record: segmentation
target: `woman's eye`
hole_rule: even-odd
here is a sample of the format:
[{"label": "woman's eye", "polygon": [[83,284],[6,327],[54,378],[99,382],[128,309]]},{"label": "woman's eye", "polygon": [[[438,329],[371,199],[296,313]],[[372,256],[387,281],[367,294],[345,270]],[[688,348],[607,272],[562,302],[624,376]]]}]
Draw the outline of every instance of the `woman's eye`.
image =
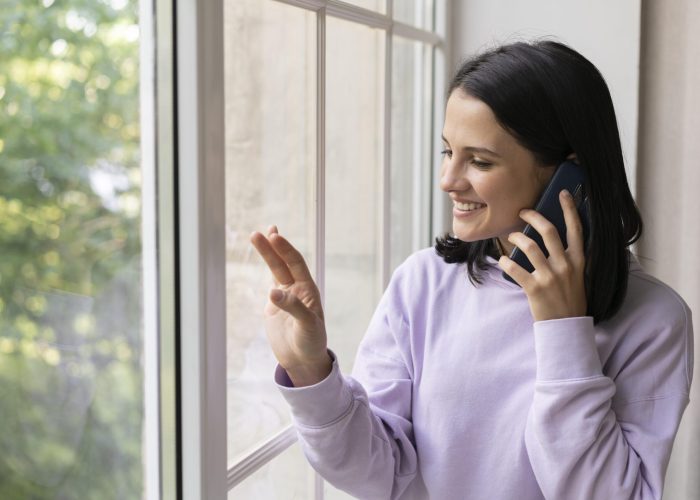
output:
[{"label": "woman's eye", "polygon": [[450,159],[452,156],[452,151],[448,149],[445,149],[440,152],[440,153],[442,156],[447,155]]},{"label": "woman's eye", "polygon": [[483,169],[487,169],[492,166],[492,163],[480,161],[472,158],[471,163],[478,168]]}]

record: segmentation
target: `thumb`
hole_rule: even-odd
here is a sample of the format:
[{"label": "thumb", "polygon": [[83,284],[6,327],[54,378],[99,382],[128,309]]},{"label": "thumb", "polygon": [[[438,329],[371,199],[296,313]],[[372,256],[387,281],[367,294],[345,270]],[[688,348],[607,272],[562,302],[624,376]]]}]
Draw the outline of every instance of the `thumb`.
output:
[{"label": "thumb", "polygon": [[269,298],[272,303],[279,308],[287,312],[300,322],[310,325],[313,324],[313,314],[294,294],[275,288],[270,291]]}]

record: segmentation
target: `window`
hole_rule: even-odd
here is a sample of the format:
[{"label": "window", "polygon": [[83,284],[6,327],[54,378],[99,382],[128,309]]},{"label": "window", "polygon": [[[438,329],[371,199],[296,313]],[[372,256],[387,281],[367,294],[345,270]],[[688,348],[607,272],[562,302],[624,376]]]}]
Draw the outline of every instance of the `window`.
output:
[{"label": "window", "polygon": [[84,497],[89,498],[224,498],[344,498],[312,472],[302,456],[286,407],[271,379],[275,363],[264,336],[261,313],[268,288],[267,271],[248,242],[250,232],[273,222],[303,252],[322,291],[331,345],[349,373],[358,343],[393,269],[412,251],[431,244],[432,204],[436,102],[442,102],[443,31],[434,27],[443,17],[444,2],[387,0],[171,0],[5,1],[0,13],[0,169],[3,181],[0,187],[0,415],[1,422],[0,498]]},{"label": "window", "polygon": [[[287,407],[273,383],[272,374],[276,363],[266,340],[261,315],[272,279],[247,239],[253,230],[265,231],[272,223],[303,253],[322,293],[330,347],[337,353],[343,370],[349,374],[358,344],[393,269],[413,251],[431,245],[431,200],[437,155],[433,154],[433,109],[441,71],[441,38],[435,33],[434,20],[443,14],[431,1],[354,1],[349,3],[317,1],[241,0],[224,2],[225,130],[226,177],[225,196],[227,367],[227,414],[229,485],[231,498],[347,498],[314,475],[297,446]],[[274,490],[280,478],[289,478],[282,491]]]},{"label": "window", "polygon": [[137,0],[72,1],[36,1],[4,0],[0,11],[0,219],[0,417],[3,429],[0,433],[0,498],[74,498],[78,491],[83,498],[140,498],[144,492],[143,453],[144,385],[142,319],[141,164],[139,110],[140,58]]}]

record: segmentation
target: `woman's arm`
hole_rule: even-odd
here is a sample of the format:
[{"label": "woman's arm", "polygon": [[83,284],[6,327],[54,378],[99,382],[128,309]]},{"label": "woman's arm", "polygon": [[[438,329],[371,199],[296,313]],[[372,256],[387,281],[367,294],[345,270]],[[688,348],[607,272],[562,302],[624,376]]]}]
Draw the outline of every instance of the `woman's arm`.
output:
[{"label": "woman's arm", "polygon": [[632,306],[625,314],[638,320],[636,327],[625,331],[631,338],[621,339],[611,356],[619,362],[613,379],[604,375],[596,344],[592,317],[585,316],[586,298],[583,278],[585,262],[581,223],[570,195],[562,191],[560,198],[567,226],[568,248],[564,247],[554,226],[535,211],[525,209],[520,216],[541,234],[550,254],[547,259],[536,243],[521,233],[512,233],[508,238],[524,252],[536,268],[532,275],[505,256],[498,263],[520,284],[527,295],[533,318],[537,365],[537,374],[533,402],[526,427],[525,440],[531,464],[541,490],[547,499],[660,499],[673,441],[688,399],[692,361],[692,326],[688,306],[673,294],[655,295],[650,287],[646,298],[626,299]]},{"label": "woman's arm", "polygon": [[410,414],[411,400],[411,380],[402,364],[384,356],[368,355],[359,356],[356,361],[372,372],[374,381],[368,393],[355,379],[341,375],[335,355],[331,374],[320,383],[310,387],[292,388],[282,369],[278,367],[275,378],[292,411],[296,428],[306,457],[315,470],[330,483],[358,498],[387,500],[400,497],[416,477],[417,461]]},{"label": "woman's arm", "polygon": [[405,324],[395,312],[396,280],[392,281],[377,309],[363,343],[371,353],[374,347],[381,356],[359,355],[356,363],[367,368],[372,375],[369,381],[375,394],[371,406],[367,394],[360,384],[350,378],[341,377],[336,359],[327,348],[324,314],[318,289],[300,252],[271,226],[267,236],[255,231],[251,236],[251,242],[271,270],[276,286],[270,293],[264,312],[266,333],[273,352],[279,363],[275,377],[280,389],[291,405],[301,442],[308,459],[325,478],[337,486],[363,498],[398,498],[415,475],[417,462],[410,416],[412,383],[410,375],[402,363],[395,335],[406,337]]},{"label": "woman's arm", "polygon": [[420,490],[421,486],[410,484],[417,479],[417,461],[411,416],[413,380],[408,351],[408,327],[402,316],[399,288],[402,271],[401,266],[395,273],[374,314],[358,350],[352,377],[342,376],[334,355],[331,374],[319,383],[308,387],[294,388],[281,367],[277,368],[275,377],[282,393],[290,405],[302,447],[309,462],[331,484],[359,498],[384,500],[402,497],[410,485],[413,490]]},{"label": "woman's arm", "polygon": [[582,317],[535,322],[535,343],[537,355],[537,377],[533,402],[524,435],[531,465],[546,499],[661,499],[665,474],[675,436],[684,410],[688,403],[689,384],[685,372],[690,353],[687,349],[687,340],[692,337],[692,325],[682,318],[672,319],[645,345],[641,344],[626,360],[615,381],[603,374],[595,341],[592,317]]}]

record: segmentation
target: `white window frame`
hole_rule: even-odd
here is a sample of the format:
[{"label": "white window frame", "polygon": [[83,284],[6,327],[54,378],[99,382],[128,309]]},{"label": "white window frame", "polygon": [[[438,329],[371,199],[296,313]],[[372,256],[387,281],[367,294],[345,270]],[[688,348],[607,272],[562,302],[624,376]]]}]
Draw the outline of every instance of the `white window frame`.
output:
[{"label": "white window frame", "polygon": [[140,0],[141,62],[141,104],[143,191],[144,289],[145,428],[146,432],[145,486],[147,499],[226,499],[226,395],[225,322],[224,229],[223,0]]},{"label": "white window frame", "polygon": [[[146,485],[148,498],[225,499],[229,491],[296,442],[296,432],[289,426],[231,467],[227,468],[225,259],[225,202],[224,69],[223,0],[141,0],[141,30],[144,42],[150,35],[156,45],[142,44],[142,66],[155,59],[154,71],[142,70],[142,103],[148,102],[148,94],[154,97],[155,109],[142,111],[142,127],[154,126],[155,151],[145,151],[143,162],[155,162],[155,176],[144,177],[144,219],[158,229],[149,235],[144,222],[144,248],[153,243],[156,253],[144,259],[145,353],[158,360],[146,365],[146,427],[148,438]],[[393,0],[386,0],[386,13],[382,14],[336,0],[271,0],[312,11],[317,15],[317,168],[316,177],[317,281],[322,297],[324,292],[325,174],[325,82],[326,18],[332,16],[387,32],[385,51],[384,141],[382,201],[382,284],[387,285],[390,275],[390,213],[392,34],[433,46],[433,91],[431,151],[440,144],[440,127],[443,117],[445,79],[449,57],[446,44],[449,1],[435,0],[434,30],[424,30],[393,20]],[[432,153],[431,216],[414,218],[414,231],[421,245],[430,245],[432,236],[445,227],[448,211],[434,179],[440,157]],[[323,499],[323,480],[316,474],[314,499]],[[414,172],[421,173],[423,154],[415,154]],[[150,278],[158,287],[146,285]]]},{"label": "white window frame", "polygon": [[177,177],[178,251],[179,294],[178,309],[179,325],[181,468],[182,499],[210,499],[225,498],[228,490],[226,483],[227,456],[226,387],[226,339],[225,232],[225,198],[224,71],[223,0],[175,0],[175,23],[177,139],[176,153]]},{"label": "white window frame", "polygon": [[174,3],[170,0],[139,0],[140,59],[140,114],[141,134],[143,283],[144,379],[144,499],[181,498],[181,490],[178,460],[181,453],[178,413],[178,371],[177,298],[178,275],[176,264],[176,192],[174,108],[173,35]]}]

